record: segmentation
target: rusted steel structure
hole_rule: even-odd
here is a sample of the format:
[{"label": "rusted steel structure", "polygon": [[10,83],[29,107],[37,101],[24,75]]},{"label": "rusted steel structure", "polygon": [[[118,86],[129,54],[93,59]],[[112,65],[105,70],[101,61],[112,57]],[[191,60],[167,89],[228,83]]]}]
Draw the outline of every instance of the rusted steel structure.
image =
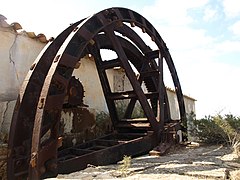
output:
[{"label": "rusted steel structure", "polygon": [[[60,173],[68,173],[84,168],[89,164],[99,165],[117,162],[125,155],[133,156],[148,152],[162,140],[169,137],[165,134],[181,128],[180,123],[185,120],[185,109],[182,91],[174,64],[166,45],[157,31],[150,22],[139,14],[131,10],[123,8],[109,8],[71,25],[58,36],[55,40],[51,41],[39,55],[31,67],[23,83],[13,115],[9,138],[9,152],[7,169],[8,179],[21,179],[25,177],[32,179],[39,179],[50,176],[54,176]],[[72,105],[82,105],[83,89],[81,85],[72,75],[74,69],[82,58],[88,54],[94,58],[105,98],[114,129],[113,133],[69,148],[58,150],[62,140],[59,136],[59,123],[62,109],[65,103]],[[165,60],[172,77],[178,100],[180,115],[180,120],[171,120],[169,104],[163,78],[163,64]],[[115,67],[121,67],[125,72],[132,86],[132,91],[112,92],[106,71]],[[116,102],[123,99],[129,99],[124,117],[119,117],[116,106]],[[148,35],[157,48],[152,50],[133,28],[139,28]],[[144,112],[144,117],[136,119],[131,117],[136,102],[139,102]],[[117,58],[105,61],[101,54],[100,49],[108,49],[116,52]],[[143,89],[142,84],[146,85],[147,93]]]}]

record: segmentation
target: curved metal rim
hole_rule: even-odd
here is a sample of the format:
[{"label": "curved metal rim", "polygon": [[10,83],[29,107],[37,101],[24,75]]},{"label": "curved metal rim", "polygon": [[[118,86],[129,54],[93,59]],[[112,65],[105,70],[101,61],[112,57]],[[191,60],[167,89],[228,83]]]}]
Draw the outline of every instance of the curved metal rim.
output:
[{"label": "curved metal rim", "polygon": [[[21,163],[23,162],[20,157],[19,163],[14,161],[18,161],[16,155],[17,157],[16,149],[19,149],[21,152],[21,156],[27,157],[25,156],[30,156],[30,149],[28,150],[26,146],[31,147],[31,143],[33,128],[34,118],[37,107],[37,104],[40,93],[43,86],[43,82],[42,80],[46,75],[52,63],[52,61],[62,44],[75,27],[83,20],[75,23],[70,26],[59,35],[53,42],[49,42],[40,53],[36,59],[33,63],[22,85],[17,102],[16,103],[12,119],[9,136],[8,147],[9,150],[7,166],[7,175],[9,179],[14,179],[15,163],[18,163],[20,168],[20,166],[25,166]],[[29,122],[23,122],[26,118]]]},{"label": "curved metal rim", "polygon": [[[117,40],[113,32],[116,31],[124,35],[125,31],[131,32],[131,28],[129,28],[125,25],[121,26],[123,22],[127,22],[134,26],[138,26],[151,37],[158,47],[167,64],[172,77],[177,95],[181,119],[185,119],[185,111],[182,91],[175,67],[170,54],[166,45],[156,30],[151,24],[151,23],[139,14],[131,10],[123,8],[111,8],[102,11],[80,22],[77,22],[65,31],[65,37],[61,42],[57,48],[52,45],[54,42],[37,58],[33,73],[39,71],[36,69],[41,68],[40,63],[45,63],[49,60],[47,71],[42,77],[44,80],[44,84],[41,80],[41,85],[35,99],[33,101],[33,111],[35,115],[34,126],[33,130],[30,129],[24,130],[29,133],[34,132],[34,136],[29,135],[32,137],[31,164],[29,171],[32,178],[39,178],[42,172],[38,172],[40,165],[45,162],[41,162],[37,161],[43,157],[39,157],[40,151],[43,151],[43,147],[40,147],[40,141],[42,133],[42,129],[44,114],[47,110],[51,95],[51,88],[54,82],[58,82],[64,89],[66,86],[73,70],[74,66],[84,54],[89,45],[96,46],[94,39],[100,31],[104,31],[110,39],[112,41],[114,49],[120,54],[123,49],[117,50],[120,44],[118,42],[114,43],[114,40]],[[31,91],[31,84],[34,85],[33,74],[30,72],[27,77],[32,77],[28,78],[22,89],[24,91],[20,96],[18,104],[15,110],[11,127],[11,135],[9,143],[9,149],[12,150],[15,145],[16,137],[17,133],[13,132],[16,130],[21,118],[21,115],[24,111],[23,107],[25,107],[26,101],[29,91]],[[146,44],[141,42],[141,38],[137,38],[137,34],[132,34],[133,36],[129,36],[132,41],[139,46],[143,54],[147,53],[147,48]],[[58,97],[59,102],[56,105],[54,110],[57,120],[61,109],[65,92],[61,92]],[[54,140],[53,148],[52,157],[56,156],[57,144],[57,131],[58,121],[56,120],[54,125],[55,133],[52,137]],[[9,177],[13,177],[12,173],[14,172],[13,168],[14,154],[10,152],[10,157],[8,163],[8,173]],[[58,68],[61,66],[67,67],[68,62],[65,61],[71,61],[71,67],[68,67],[68,71],[71,71],[67,75],[60,72]],[[153,119],[152,124],[156,131],[158,130],[158,123],[154,123]],[[47,53],[53,52],[52,56],[46,60]],[[23,142],[29,138],[29,136],[21,141]],[[139,44],[144,44],[141,48]],[[153,114],[149,117],[153,118]],[[29,152],[29,149],[24,151]],[[49,158],[48,156],[43,159]],[[136,79],[132,79],[133,82]]]},{"label": "curved metal rim", "polygon": [[[32,154],[38,154],[32,160],[34,161],[38,159],[37,157],[39,154],[41,134],[42,121],[45,107],[48,103],[48,97],[52,82],[54,79],[56,74],[59,75],[57,69],[62,60],[64,62],[64,55],[67,54],[72,56],[74,61],[76,62],[81,58],[82,54],[86,47],[90,44],[94,44],[94,38],[100,31],[104,31],[111,40],[116,51],[118,56],[122,53],[117,51],[122,48],[116,42],[117,40],[114,36],[113,32],[115,27],[113,27],[118,21],[125,22],[135,22],[138,27],[145,28],[146,33],[147,33],[154,39],[166,61],[173,78],[174,83],[176,87],[177,95],[179,100],[180,111],[180,115],[184,114],[181,105],[183,101],[181,94],[181,89],[180,85],[174,65],[171,57],[165,44],[160,36],[155,29],[147,20],[137,13],[130,10],[125,9],[121,8],[112,8],[100,12],[80,23],[76,29],[79,29],[76,31],[71,33],[66,40],[58,52],[47,76],[44,83],[44,91],[41,92],[39,104],[38,105],[43,108],[38,108],[36,114],[35,118],[34,131],[35,135],[32,140]],[[33,177],[38,177],[40,173],[36,171],[38,171],[40,167],[36,165],[31,167],[30,170]],[[83,41],[80,47],[73,47],[73,44],[80,40],[79,39]],[[128,10],[130,18],[122,17],[123,14],[122,11],[126,12]],[[59,107],[54,107],[57,109],[61,109],[61,103],[59,103]],[[63,81],[68,81],[69,76]],[[156,122],[153,126],[157,126]],[[96,23],[91,23],[94,21]],[[76,50],[72,49],[76,48]]]}]

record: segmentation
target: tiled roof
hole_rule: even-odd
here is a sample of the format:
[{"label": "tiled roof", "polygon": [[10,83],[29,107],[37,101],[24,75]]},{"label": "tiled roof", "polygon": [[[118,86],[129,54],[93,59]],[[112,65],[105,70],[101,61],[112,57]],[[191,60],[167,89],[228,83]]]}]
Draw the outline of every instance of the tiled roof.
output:
[{"label": "tiled roof", "polygon": [[[197,101],[197,100],[187,95],[183,94],[184,97],[191,100],[196,101]],[[166,87],[167,90],[171,92],[175,93],[177,92],[173,89],[169,87]]]},{"label": "tiled roof", "polygon": [[39,42],[46,43],[49,41],[44,34],[41,33],[36,35],[34,32],[28,32],[24,30],[23,29],[19,22],[14,22],[10,24],[9,24],[5,21],[8,19],[4,16],[0,14],[0,28],[7,29],[5,30],[11,31],[20,35],[23,35],[28,37],[32,39],[38,40]]}]

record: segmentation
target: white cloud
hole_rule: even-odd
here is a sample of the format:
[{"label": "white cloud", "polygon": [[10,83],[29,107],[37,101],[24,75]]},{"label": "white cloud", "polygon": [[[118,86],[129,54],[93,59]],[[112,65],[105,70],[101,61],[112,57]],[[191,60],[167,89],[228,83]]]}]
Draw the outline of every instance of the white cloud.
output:
[{"label": "white cloud", "polygon": [[[205,21],[210,21],[216,18],[218,11],[204,6],[208,5],[208,1],[197,1],[196,5],[194,1],[168,1],[158,0],[155,4],[144,9],[144,16],[148,19],[153,21],[152,23],[156,28],[166,43],[169,49],[174,61],[184,93],[197,99],[196,106],[197,118],[203,117],[203,116],[220,112],[225,113],[231,113],[239,115],[238,104],[240,97],[237,95],[240,89],[239,83],[235,82],[236,78],[240,76],[240,67],[229,64],[227,64],[227,60],[222,62],[219,61],[223,57],[228,57],[227,55],[231,53],[240,53],[240,42],[227,40],[223,41],[218,37],[215,38],[207,35],[207,29],[195,29],[190,26],[193,19],[189,16],[188,11],[193,8],[197,10],[201,10],[205,9],[203,17]],[[237,24],[231,28],[236,33]],[[172,83],[166,83],[167,85]]]},{"label": "white cloud", "polygon": [[235,35],[240,37],[240,20],[236,22],[231,26],[230,25],[229,30],[231,30]]},{"label": "white cloud", "polygon": [[215,49],[211,49],[206,52],[202,47],[201,50],[196,50],[188,52],[178,52],[174,53],[174,61],[179,77],[183,92],[183,93],[193,97],[197,99],[196,106],[196,112],[198,119],[206,115],[212,115],[221,111],[225,114],[230,112],[236,115],[240,115],[238,104],[240,100],[240,96],[237,95],[240,90],[240,85],[237,81],[237,79],[240,75],[240,67],[229,65],[215,60],[218,59]]},{"label": "white cloud", "polygon": [[200,116],[207,115],[223,111],[222,113],[228,113],[230,112],[239,115],[238,104],[240,100],[238,93],[240,89],[240,85],[234,81],[233,77],[239,77],[239,68],[234,68],[225,64],[213,63],[203,64],[198,62],[193,69],[195,70],[192,75],[195,79],[194,83],[193,83],[191,88],[196,94],[196,98],[198,99],[197,103],[197,114],[200,118]]},{"label": "white cloud", "polygon": [[213,9],[209,7],[207,7],[206,9],[205,7],[203,20],[207,22],[211,21],[215,19],[217,14],[217,10],[215,9]]},{"label": "white cloud", "polygon": [[182,27],[176,26],[172,26],[162,27],[162,29],[160,24],[157,28],[169,47],[170,49],[181,50],[191,50],[196,48],[200,48],[205,46],[206,48],[209,47],[214,40],[215,39],[211,37],[206,35],[206,31],[203,29],[193,29],[187,26],[180,26]]},{"label": "white cloud", "polygon": [[239,53],[240,51],[240,41],[235,41],[225,40],[227,41],[223,41],[217,44],[215,44],[215,51],[220,54],[231,53]]},{"label": "white cloud", "polygon": [[238,1],[236,0],[223,0],[223,4],[224,12],[227,17],[232,18],[237,16],[240,15],[240,6]]},{"label": "white cloud", "polygon": [[160,21],[160,23],[172,24],[177,25],[183,25],[191,23],[194,20],[189,16],[188,15],[188,10],[195,8],[204,6],[208,1],[209,0],[197,0],[193,1],[185,0],[178,1],[172,0],[164,1],[166,0],[157,0],[153,6],[148,6],[143,9],[143,15],[148,15],[145,17],[148,17],[152,19],[156,19]]}]

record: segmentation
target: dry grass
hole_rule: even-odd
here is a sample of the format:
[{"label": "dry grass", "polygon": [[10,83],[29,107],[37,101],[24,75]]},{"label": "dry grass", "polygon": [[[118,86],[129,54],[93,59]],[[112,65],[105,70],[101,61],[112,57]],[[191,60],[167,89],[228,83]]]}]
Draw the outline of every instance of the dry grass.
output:
[{"label": "dry grass", "polygon": [[130,156],[126,156],[126,154],[123,158],[123,160],[119,162],[121,163],[118,169],[119,173],[120,171],[120,176],[122,177],[126,177],[130,172],[129,167],[130,169],[131,163],[131,158]]}]

